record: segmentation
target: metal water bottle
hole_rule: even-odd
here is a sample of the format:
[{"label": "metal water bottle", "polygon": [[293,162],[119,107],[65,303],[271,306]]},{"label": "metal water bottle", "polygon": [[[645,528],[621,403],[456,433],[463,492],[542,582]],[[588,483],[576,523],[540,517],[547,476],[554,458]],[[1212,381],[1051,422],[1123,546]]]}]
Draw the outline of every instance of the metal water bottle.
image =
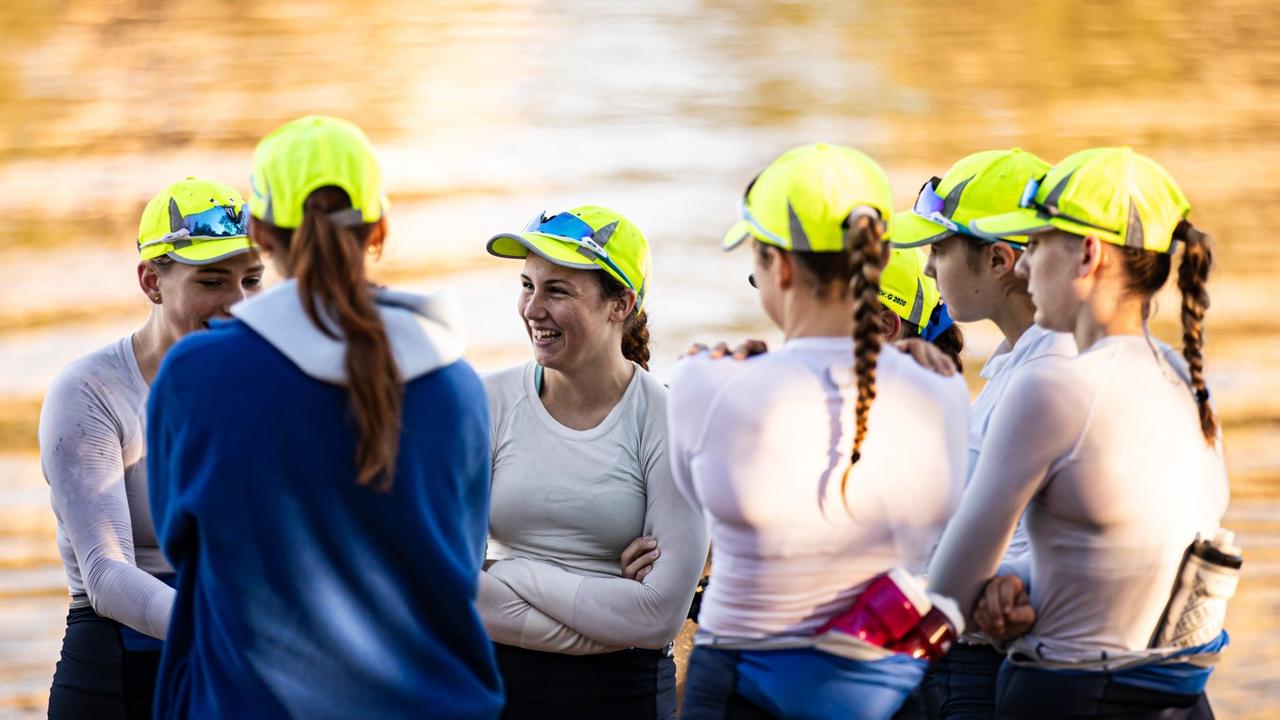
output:
[{"label": "metal water bottle", "polygon": [[1153,648],[1185,648],[1199,646],[1214,640],[1222,630],[1228,601],[1236,592],[1243,560],[1240,548],[1234,545],[1234,533],[1219,527],[1211,541],[1197,535],[1196,540],[1187,548],[1175,579],[1170,598],[1153,635],[1149,646]]}]

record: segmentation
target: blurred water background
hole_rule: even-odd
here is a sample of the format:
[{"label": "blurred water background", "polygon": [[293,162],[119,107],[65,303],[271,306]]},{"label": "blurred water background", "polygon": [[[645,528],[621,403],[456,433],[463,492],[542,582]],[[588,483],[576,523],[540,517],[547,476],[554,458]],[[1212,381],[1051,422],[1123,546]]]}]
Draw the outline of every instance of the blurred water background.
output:
[{"label": "blurred water background", "polygon": [[[1280,321],[1271,305],[1280,275],[1280,204],[1271,199],[1280,180],[1280,14],[1271,0],[1159,1],[927,2],[666,0],[659,2],[463,0],[256,0],[252,2],[7,0],[0,4],[0,715],[42,716],[68,604],[46,484],[40,473],[35,432],[43,390],[63,364],[136,328],[148,310],[134,278],[136,224],[145,201],[167,183],[191,173],[221,178],[245,190],[255,140],[284,120],[312,111],[342,116],[361,124],[381,149],[392,204],[390,245],[378,277],[411,288],[457,287],[466,301],[473,364],[488,370],[521,361],[528,352],[514,309],[518,266],[489,259],[482,246],[492,232],[517,229],[536,212],[590,202],[618,208],[636,221],[655,245],[655,278],[650,296],[656,373],[665,379],[677,354],[693,339],[773,338],[745,281],[750,254],[721,255],[716,245],[750,176],[788,146],[822,138],[863,148],[886,165],[903,209],[923,182],[969,151],[1019,145],[1053,161],[1085,145],[1130,144],[1167,165],[1194,203],[1193,219],[1219,240],[1207,348],[1210,379],[1225,426],[1234,495],[1228,524],[1239,531],[1248,561],[1228,620],[1234,642],[1209,687],[1220,718],[1280,717],[1280,474]],[[997,342],[992,327],[967,326],[970,377]],[[1155,329],[1176,345],[1177,298],[1166,296]]]}]

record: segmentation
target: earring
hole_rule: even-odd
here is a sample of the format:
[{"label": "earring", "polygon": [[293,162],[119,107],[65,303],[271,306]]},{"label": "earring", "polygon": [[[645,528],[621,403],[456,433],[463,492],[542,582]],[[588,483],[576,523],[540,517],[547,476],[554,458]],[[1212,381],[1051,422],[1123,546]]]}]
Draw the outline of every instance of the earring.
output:
[{"label": "earring", "polygon": [[151,299],[154,304],[161,304],[161,294],[157,294],[153,296],[152,295]]}]

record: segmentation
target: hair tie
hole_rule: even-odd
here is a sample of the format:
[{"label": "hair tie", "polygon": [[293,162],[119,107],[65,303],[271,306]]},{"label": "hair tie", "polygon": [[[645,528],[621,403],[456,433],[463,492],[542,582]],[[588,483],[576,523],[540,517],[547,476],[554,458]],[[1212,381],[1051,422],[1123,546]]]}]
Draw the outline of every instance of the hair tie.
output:
[{"label": "hair tie", "polygon": [[1206,387],[1195,390],[1195,396],[1199,404],[1203,404],[1208,402],[1210,396],[1210,392]]},{"label": "hair tie", "polygon": [[354,208],[346,208],[328,213],[328,217],[331,223],[336,226],[351,228],[357,227],[364,224],[362,211]]}]

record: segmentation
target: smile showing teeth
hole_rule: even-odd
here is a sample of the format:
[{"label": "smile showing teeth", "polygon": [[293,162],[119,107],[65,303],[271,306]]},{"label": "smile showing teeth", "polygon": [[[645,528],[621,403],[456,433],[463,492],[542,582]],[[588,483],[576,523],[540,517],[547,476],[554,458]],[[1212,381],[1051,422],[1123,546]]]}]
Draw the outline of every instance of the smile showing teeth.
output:
[{"label": "smile showing teeth", "polygon": [[552,330],[532,329],[532,335],[535,340],[550,340],[558,337],[562,334],[558,331]]}]

